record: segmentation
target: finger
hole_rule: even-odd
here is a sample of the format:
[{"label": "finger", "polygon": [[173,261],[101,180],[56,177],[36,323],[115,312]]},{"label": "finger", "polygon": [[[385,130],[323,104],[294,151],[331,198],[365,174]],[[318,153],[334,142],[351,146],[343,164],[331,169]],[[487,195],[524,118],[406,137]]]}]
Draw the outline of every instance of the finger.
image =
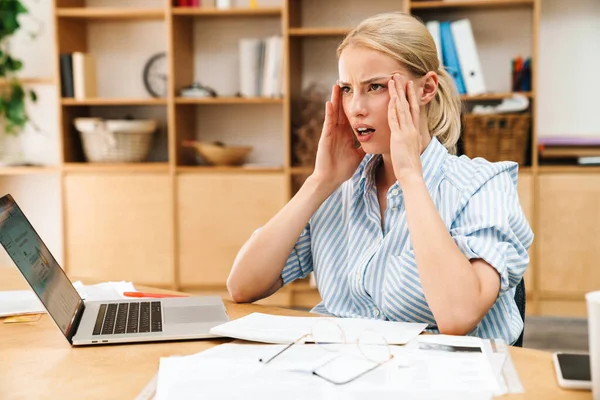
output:
[{"label": "finger", "polygon": [[333,107],[331,102],[327,100],[325,107],[325,117],[321,138],[328,137],[331,133],[333,130]]},{"label": "finger", "polygon": [[400,129],[397,110],[397,92],[395,87],[395,83],[393,79],[391,79],[388,84],[389,89],[390,99],[388,106],[388,122],[392,131],[393,132]]},{"label": "finger", "polygon": [[406,99],[406,95],[404,91],[403,86],[398,75],[394,75],[394,87],[396,91],[396,108],[398,116],[398,120],[401,127],[406,127],[410,119],[410,113],[408,110],[408,103]]},{"label": "finger", "polygon": [[336,109],[335,107],[334,109],[335,117],[335,121],[336,125],[344,125],[349,122],[348,121],[345,113],[343,109],[343,106],[341,98],[342,96],[341,88],[338,83],[336,91],[337,101]]},{"label": "finger", "polygon": [[332,110],[332,126],[335,126],[337,122],[337,116],[338,114],[337,109],[339,101],[339,85],[335,84],[332,88],[331,100]]},{"label": "finger", "polygon": [[410,112],[412,116],[412,120],[415,127],[419,127],[420,113],[420,107],[416,93],[415,88],[414,81],[410,81],[408,85],[407,91],[408,95],[408,101],[410,109]]}]

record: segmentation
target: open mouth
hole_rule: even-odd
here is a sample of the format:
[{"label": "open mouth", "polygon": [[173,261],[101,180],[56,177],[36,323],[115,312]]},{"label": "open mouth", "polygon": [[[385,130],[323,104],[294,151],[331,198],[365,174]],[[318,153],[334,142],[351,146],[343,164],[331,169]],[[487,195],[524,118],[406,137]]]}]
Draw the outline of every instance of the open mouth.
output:
[{"label": "open mouth", "polygon": [[358,135],[361,136],[366,136],[376,131],[374,130],[376,129],[368,128],[357,128]]}]

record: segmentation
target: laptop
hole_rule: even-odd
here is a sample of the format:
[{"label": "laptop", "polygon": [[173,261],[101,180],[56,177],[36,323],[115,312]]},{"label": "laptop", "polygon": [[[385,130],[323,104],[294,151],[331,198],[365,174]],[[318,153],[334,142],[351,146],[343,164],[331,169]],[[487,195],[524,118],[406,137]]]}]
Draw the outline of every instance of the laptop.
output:
[{"label": "laptop", "polygon": [[10,194],[0,198],[0,242],[39,298],[49,314],[71,345],[101,345],[108,344],[197,339],[218,337],[209,333],[211,328],[229,321],[223,302],[220,297],[214,296],[149,299],[136,298],[129,300],[101,301],[85,301],[79,294]]}]

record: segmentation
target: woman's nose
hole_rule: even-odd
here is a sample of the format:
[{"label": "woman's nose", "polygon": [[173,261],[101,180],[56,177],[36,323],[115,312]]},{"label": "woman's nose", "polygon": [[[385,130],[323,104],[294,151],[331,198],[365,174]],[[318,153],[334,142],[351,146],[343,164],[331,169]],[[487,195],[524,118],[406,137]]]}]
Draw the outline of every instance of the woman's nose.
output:
[{"label": "woman's nose", "polygon": [[350,115],[355,117],[360,116],[364,116],[368,113],[367,108],[366,100],[364,96],[360,94],[356,94],[352,96],[349,102],[350,103],[348,109]]}]

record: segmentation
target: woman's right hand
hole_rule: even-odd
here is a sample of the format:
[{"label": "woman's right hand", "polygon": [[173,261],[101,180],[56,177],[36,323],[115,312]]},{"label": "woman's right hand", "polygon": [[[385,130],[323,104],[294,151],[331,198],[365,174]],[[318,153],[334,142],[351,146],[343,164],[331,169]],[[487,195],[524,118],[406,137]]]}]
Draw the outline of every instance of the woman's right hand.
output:
[{"label": "woman's right hand", "polygon": [[321,183],[335,186],[335,189],[351,177],[365,155],[363,149],[355,146],[356,140],[353,130],[346,116],[341,103],[341,87],[337,84],[332,87],[331,101],[326,101],[326,108],[325,119],[321,136],[319,142],[317,151],[315,167],[312,178],[317,180]]}]

